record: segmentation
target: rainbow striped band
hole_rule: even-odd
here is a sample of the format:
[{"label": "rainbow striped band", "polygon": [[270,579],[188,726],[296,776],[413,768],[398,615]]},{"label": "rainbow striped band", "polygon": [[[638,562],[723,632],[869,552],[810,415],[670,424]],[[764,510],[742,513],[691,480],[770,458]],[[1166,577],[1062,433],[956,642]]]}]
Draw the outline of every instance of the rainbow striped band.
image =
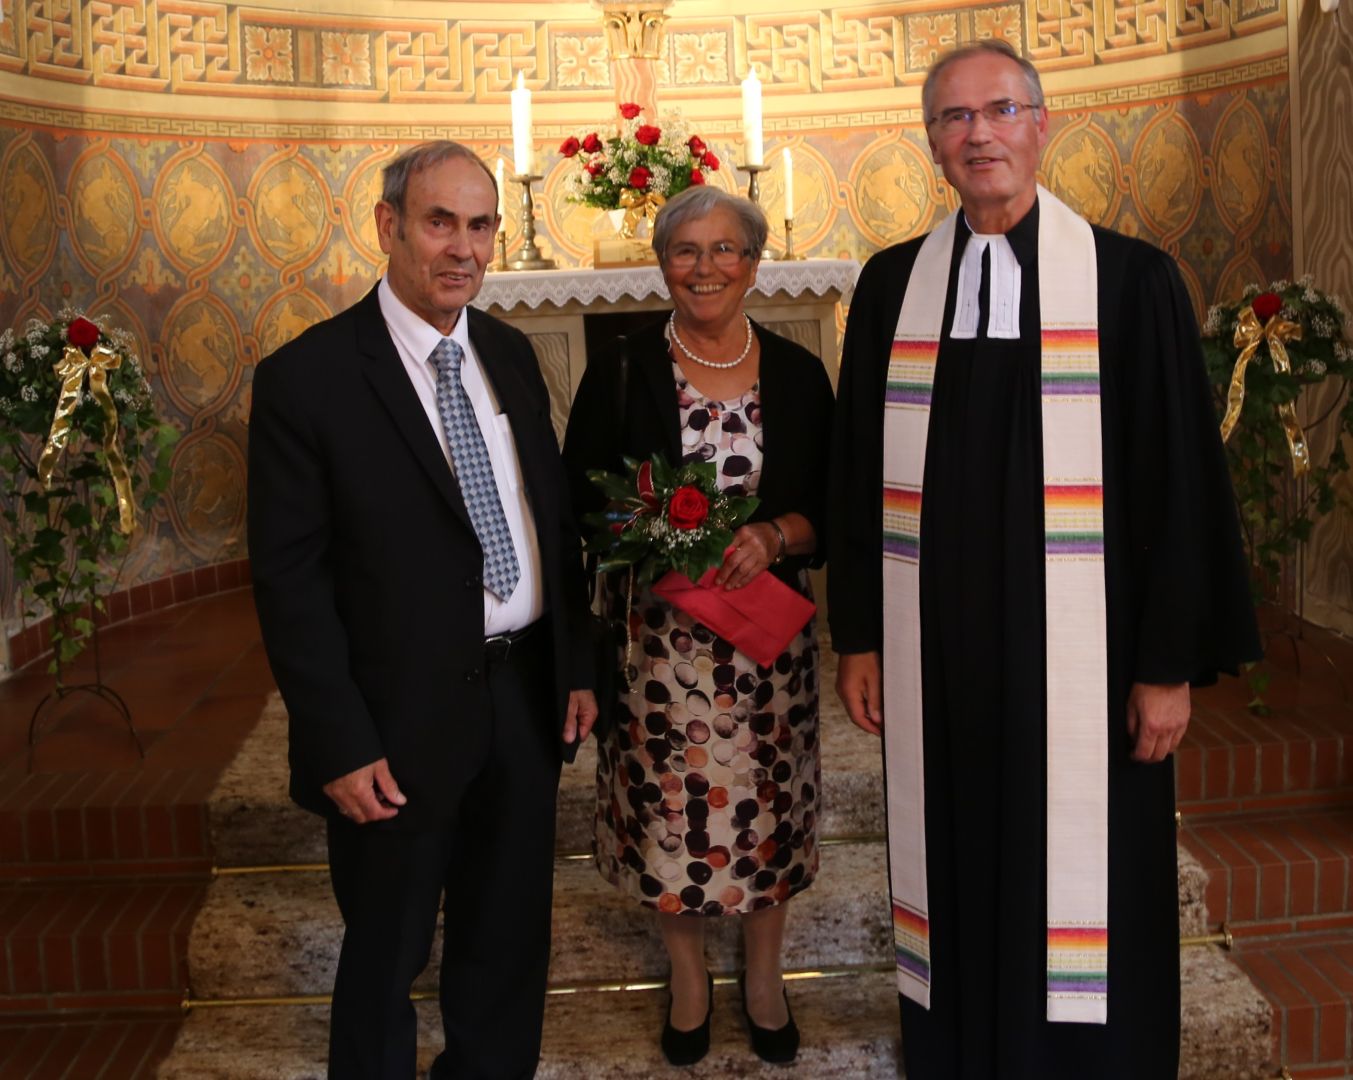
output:
[{"label": "rainbow striped band", "polygon": [[892,908],[896,965],[927,985],[930,981],[930,947],[928,918],[923,914],[893,901]]}]

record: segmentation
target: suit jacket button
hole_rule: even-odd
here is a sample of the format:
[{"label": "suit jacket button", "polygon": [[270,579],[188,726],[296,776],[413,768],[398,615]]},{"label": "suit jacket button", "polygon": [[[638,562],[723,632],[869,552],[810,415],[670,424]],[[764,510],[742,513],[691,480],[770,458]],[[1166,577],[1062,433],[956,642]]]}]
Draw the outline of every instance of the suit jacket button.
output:
[{"label": "suit jacket button", "polygon": [[471,668],[466,671],[465,676],[465,681],[472,683],[478,680],[480,675],[480,672],[478,668]]}]

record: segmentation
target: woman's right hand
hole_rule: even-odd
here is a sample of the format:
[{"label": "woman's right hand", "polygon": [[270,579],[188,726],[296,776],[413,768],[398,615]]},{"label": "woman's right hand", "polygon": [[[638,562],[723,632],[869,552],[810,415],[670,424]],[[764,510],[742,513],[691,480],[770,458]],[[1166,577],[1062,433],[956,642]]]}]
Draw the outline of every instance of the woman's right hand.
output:
[{"label": "woman's right hand", "polygon": [[773,526],[763,522],[741,526],[734,534],[732,547],[726,555],[715,579],[715,584],[726,589],[739,588],[747,584],[770,565],[779,551],[779,537]]}]

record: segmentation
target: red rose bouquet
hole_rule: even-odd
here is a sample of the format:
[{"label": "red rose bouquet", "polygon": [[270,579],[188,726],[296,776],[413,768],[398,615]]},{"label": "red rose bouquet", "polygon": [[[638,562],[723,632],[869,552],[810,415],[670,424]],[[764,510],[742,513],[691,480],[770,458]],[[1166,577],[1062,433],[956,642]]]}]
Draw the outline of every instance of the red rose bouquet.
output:
[{"label": "red rose bouquet", "polygon": [[813,614],[813,603],[770,573],[760,573],[744,587],[728,591],[715,584],[715,575],[733,541],[733,533],[760,504],[756,497],[730,495],[718,489],[714,462],[687,463],[672,469],[658,453],[644,463],[626,458],[627,477],[595,469],[587,475],[612,500],[604,512],[584,516],[584,522],[598,529],[586,548],[599,555],[599,571],[630,570],[625,623],[626,667],[632,638],[629,606],[636,580],[699,621],[764,666],[770,666]]},{"label": "red rose bouquet", "polygon": [[582,137],[570,136],[558,147],[564,157],[574,159],[578,167],[565,178],[564,195],[569,201],[608,210],[636,208],[651,220],[664,201],[692,185],[704,183],[706,173],[719,169],[719,161],[698,135],[689,134],[679,113],[662,116],[656,124],[647,123],[638,106],[628,102],[620,107],[622,119],[617,133],[604,138],[595,130]]},{"label": "red rose bouquet", "polygon": [[693,580],[721,564],[737,527],[744,523],[760,502],[754,497],[731,495],[718,490],[716,467],[712,462],[687,463],[673,469],[659,453],[645,462],[626,458],[626,477],[602,470],[590,470],[587,477],[611,499],[606,511],[583,516],[583,522],[597,529],[586,550],[599,555],[599,571],[632,569],[640,586],[648,586],[665,573],[673,570]]}]

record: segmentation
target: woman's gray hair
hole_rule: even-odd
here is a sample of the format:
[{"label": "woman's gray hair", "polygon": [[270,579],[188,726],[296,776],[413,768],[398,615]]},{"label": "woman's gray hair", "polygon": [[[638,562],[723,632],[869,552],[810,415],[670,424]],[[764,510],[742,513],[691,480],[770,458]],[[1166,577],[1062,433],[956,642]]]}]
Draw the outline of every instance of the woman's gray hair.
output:
[{"label": "woman's gray hair", "polygon": [[758,205],[743,197],[729,194],[716,187],[694,184],[667,202],[658,213],[654,226],[652,246],[660,261],[664,261],[666,249],[674,232],[686,223],[702,219],[720,208],[731,212],[739,223],[753,260],[760,259],[765,247],[769,229],[766,217]]},{"label": "woman's gray hair", "polygon": [[[936,119],[933,110],[935,87],[938,77],[946,68],[959,61],[986,54],[996,54],[1012,61],[1020,67],[1026,80],[1030,100],[1026,104],[1044,106],[1044,97],[1038,72],[1032,62],[1020,55],[1009,43],[1002,39],[982,39],[945,54],[929,69],[922,90],[923,121],[927,126]],[[967,103],[973,107],[981,107],[985,102]]]},{"label": "woman's gray hair", "polygon": [[383,183],[381,199],[393,208],[399,218],[403,216],[408,185],[411,177],[425,169],[439,164],[451,158],[458,158],[473,162],[483,169],[491,184],[497,198],[497,185],[495,175],[475,152],[463,145],[449,140],[438,140],[419,144],[407,150],[384,166],[382,171]]}]

